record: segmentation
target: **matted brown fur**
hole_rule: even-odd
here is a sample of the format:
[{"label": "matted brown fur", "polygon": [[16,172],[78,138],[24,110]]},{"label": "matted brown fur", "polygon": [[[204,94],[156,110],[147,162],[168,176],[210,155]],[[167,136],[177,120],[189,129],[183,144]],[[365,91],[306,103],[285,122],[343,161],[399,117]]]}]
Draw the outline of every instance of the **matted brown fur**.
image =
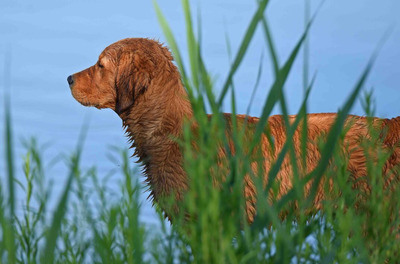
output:
[{"label": "matted brown fur", "polygon": [[[172,138],[181,136],[183,123],[186,118],[190,119],[192,115],[192,109],[185,90],[181,82],[180,75],[167,48],[154,40],[138,38],[132,38],[119,41],[107,47],[100,55],[98,61],[94,66],[72,75],[71,92],[75,99],[84,105],[113,109],[121,118],[137,155],[144,166],[144,172],[150,187],[151,195],[156,202],[174,192],[179,200],[188,186],[187,176],[182,166],[182,156],[179,146]],[[366,118],[357,116],[349,116],[346,122],[349,127],[343,143],[349,158],[348,169],[355,178],[366,175],[365,155],[360,145],[361,140],[370,136]],[[308,171],[313,170],[318,163],[320,156],[317,145],[312,142],[322,135],[327,133],[335,120],[337,114],[328,113],[308,115],[308,137],[306,162]],[[385,167],[387,171],[400,163],[400,149],[398,144],[400,137],[400,117],[392,119],[373,118],[374,127],[383,130],[382,147],[393,152]],[[277,115],[269,118],[268,122],[271,133],[274,138],[274,153],[279,153],[286,140],[285,126],[281,116]],[[291,167],[288,157],[283,163],[277,177],[280,182],[279,194],[284,194],[292,187],[291,172]],[[249,177],[245,177],[244,193],[248,200],[245,210],[251,223],[255,213],[254,202],[255,188]],[[260,145],[265,159],[263,167],[267,173],[275,157],[271,157],[268,141],[263,135]],[[301,135],[298,130],[294,135],[293,140],[296,152],[300,156],[300,145]],[[320,201],[324,198],[324,194],[321,190],[316,197],[315,207],[319,207]],[[258,118],[248,117],[248,123],[258,123]],[[230,124],[230,114],[225,114],[229,130]],[[295,116],[289,116],[290,122],[294,121]],[[244,119],[245,115],[238,115],[239,120]]]}]

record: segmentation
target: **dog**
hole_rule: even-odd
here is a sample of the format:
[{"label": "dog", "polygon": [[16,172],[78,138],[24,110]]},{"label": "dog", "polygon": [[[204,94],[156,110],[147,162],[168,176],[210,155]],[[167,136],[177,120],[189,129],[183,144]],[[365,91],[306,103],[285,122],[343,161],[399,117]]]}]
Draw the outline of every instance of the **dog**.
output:
[{"label": "dog", "polygon": [[[190,185],[183,164],[183,156],[179,145],[174,138],[182,137],[184,120],[192,120],[193,111],[177,68],[173,63],[173,58],[168,48],[156,41],[142,38],[127,38],[110,45],[101,53],[96,64],[67,78],[72,95],[77,101],[86,106],[93,106],[100,109],[109,108],[115,111],[120,117],[135,150],[134,155],[138,156],[144,167],[144,173],[151,190],[150,196],[158,203],[162,198],[174,193],[179,201]],[[343,148],[349,158],[347,169],[355,179],[367,175],[366,160],[364,151],[360,144],[363,139],[370,137],[367,118],[353,115],[347,117],[345,124],[348,128],[343,141]],[[320,152],[315,142],[322,136],[327,134],[338,115],[331,113],[307,114],[308,132],[306,163],[308,172],[314,170],[320,159]],[[392,153],[384,167],[385,172],[394,169],[400,162],[400,117],[390,119],[372,118],[373,127],[381,131],[381,146]],[[263,134],[260,145],[265,160],[263,167],[267,176],[273,162],[282,149],[286,141],[286,131],[284,119],[281,115],[270,116],[267,123],[274,142],[273,147]],[[277,176],[280,196],[286,193],[292,188],[292,171],[289,157],[286,157]],[[246,199],[246,212],[249,222],[253,222],[256,211],[255,202],[256,188],[249,177],[245,177],[244,192]],[[296,155],[300,156],[301,133],[298,128],[293,138]],[[257,124],[259,118],[237,115],[238,120],[246,120],[247,124]],[[324,197],[324,191],[319,190],[314,205],[318,209]],[[224,114],[228,130],[232,127],[231,114]],[[289,122],[293,123],[296,117],[289,115]],[[273,152],[269,151],[271,147],[275,148]],[[165,207],[161,206],[162,210],[167,211]]]}]

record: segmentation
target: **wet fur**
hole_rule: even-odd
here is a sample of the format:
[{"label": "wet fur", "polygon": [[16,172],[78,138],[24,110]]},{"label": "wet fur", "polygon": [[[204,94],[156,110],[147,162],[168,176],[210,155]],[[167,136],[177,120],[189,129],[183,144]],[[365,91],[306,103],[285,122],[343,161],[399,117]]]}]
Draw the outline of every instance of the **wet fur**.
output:
[{"label": "wet fur", "polygon": [[[153,40],[136,38],[121,40],[109,46],[102,52],[96,65],[73,75],[74,84],[70,86],[73,97],[84,105],[112,109],[121,117],[123,124],[135,150],[135,155],[138,156],[144,167],[144,172],[151,191],[151,196],[157,203],[173,192],[178,201],[189,185],[186,173],[182,167],[182,154],[178,145],[171,137],[181,137],[183,121],[192,117],[192,109],[181,81],[179,73],[167,48]],[[366,176],[365,154],[359,144],[362,140],[370,137],[366,117],[349,116],[346,123],[350,127],[344,138],[343,150],[349,157],[348,169],[354,178]],[[318,138],[328,133],[336,117],[334,113],[308,114],[307,172],[313,170],[319,162],[320,154],[316,142]],[[381,131],[381,146],[393,153],[385,165],[385,172],[400,164],[399,140],[400,136],[400,117],[390,119],[373,118],[373,126]],[[286,140],[286,132],[282,117],[278,115],[269,117],[268,124],[275,141],[273,153],[279,153]],[[280,195],[286,193],[292,186],[290,161],[286,157],[276,179],[280,180]],[[249,221],[252,222],[255,214],[254,200],[255,188],[250,178],[246,175],[244,194],[247,198],[246,209]],[[270,152],[271,146],[264,135],[260,145],[265,161],[263,165],[264,171],[268,172],[276,156]],[[296,131],[293,139],[296,155],[300,156],[300,131]],[[249,138],[251,136],[253,124],[258,123],[258,118],[247,116],[249,127]],[[315,199],[315,208],[319,208],[320,202],[325,196],[321,189]],[[231,114],[225,114],[228,131],[231,126]],[[238,119],[243,121],[246,117],[239,114]],[[294,121],[295,116],[290,116],[290,122]]]}]

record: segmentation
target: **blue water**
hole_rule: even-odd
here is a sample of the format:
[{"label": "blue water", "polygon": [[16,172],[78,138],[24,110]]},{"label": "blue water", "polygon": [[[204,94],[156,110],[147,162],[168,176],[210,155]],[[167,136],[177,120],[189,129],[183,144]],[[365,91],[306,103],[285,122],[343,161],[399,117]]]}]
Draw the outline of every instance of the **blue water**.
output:
[{"label": "blue water", "polygon": [[[21,156],[25,153],[20,139],[36,136],[40,142],[50,144],[45,153],[47,162],[60,153],[68,154],[74,149],[83,124],[87,123],[89,128],[82,160],[86,168],[96,165],[102,176],[121,165],[108,159],[109,146],[127,146],[119,117],[111,110],[99,110],[82,106],[72,98],[66,80],[67,76],[94,64],[99,54],[108,45],[125,37],[147,37],[166,42],[157,21],[151,1],[64,0],[60,1],[40,0],[35,1],[3,0],[0,5],[0,134],[4,134],[4,117],[3,100],[6,83],[10,83],[13,122],[15,135],[17,168],[21,177]],[[311,54],[310,62],[311,74],[317,71],[317,79],[309,103],[309,112],[335,112],[342,105],[356,82],[374,49],[386,30],[392,29],[389,39],[381,50],[378,60],[369,79],[367,88],[373,88],[377,106],[376,115],[383,117],[392,117],[400,115],[400,48],[400,0],[327,0],[321,9],[312,27],[310,40]],[[194,10],[200,11],[202,30],[203,50],[207,65],[216,80],[217,94],[230,66],[225,34],[229,36],[233,53],[235,53],[256,6],[256,1],[216,0],[192,1]],[[235,80],[239,113],[245,113],[256,78],[261,55],[264,54],[263,75],[250,114],[255,116],[259,115],[272,79],[271,65],[262,32],[259,28]],[[275,0],[270,3],[267,12],[281,62],[285,60],[299,38],[304,28],[303,16],[304,2],[297,0]],[[184,19],[179,1],[161,1],[160,5],[176,35],[179,47],[185,49],[185,37]],[[298,60],[286,86],[290,112],[296,113],[302,98],[302,61]],[[55,183],[55,196],[62,190],[67,172],[60,162],[50,173]],[[143,199],[143,220],[155,222],[155,215],[150,203]],[[5,183],[4,149],[0,144],[0,182]],[[359,104],[351,111],[355,114],[364,114]],[[312,11],[320,2],[312,0]],[[230,111],[228,102],[224,110]],[[5,67],[8,55],[10,64]],[[114,188],[118,187],[116,178]],[[279,109],[275,109],[274,113],[279,113]]]}]

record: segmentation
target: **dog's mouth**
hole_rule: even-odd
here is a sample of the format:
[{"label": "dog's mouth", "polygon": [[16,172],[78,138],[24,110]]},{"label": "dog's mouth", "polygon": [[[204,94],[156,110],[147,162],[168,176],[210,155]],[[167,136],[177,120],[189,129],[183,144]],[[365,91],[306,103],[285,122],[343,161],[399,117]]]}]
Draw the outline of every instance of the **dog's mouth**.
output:
[{"label": "dog's mouth", "polygon": [[83,105],[88,107],[92,107],[92,106],[96,107],[96,105],[94,104],[89,103],[91,102],[83,101],[78,101]]},{"label": "dog's mouth", "polygon": [[80,96],[75,94],[73,89],[71,89],[71,93],[75,100],[77,101],[84,106],[89,107],[94,107],[98,108],[98,104],[94,104],[94,103],[88,101],[84,96]]},{"label": "dog's mouth", "polygon": [[76,100],[84,106],[89,107],[96,107],[97,109],[101,109],[100,105],[98,104],[92,103],[85,100],[82,100],[84,101]]}]

